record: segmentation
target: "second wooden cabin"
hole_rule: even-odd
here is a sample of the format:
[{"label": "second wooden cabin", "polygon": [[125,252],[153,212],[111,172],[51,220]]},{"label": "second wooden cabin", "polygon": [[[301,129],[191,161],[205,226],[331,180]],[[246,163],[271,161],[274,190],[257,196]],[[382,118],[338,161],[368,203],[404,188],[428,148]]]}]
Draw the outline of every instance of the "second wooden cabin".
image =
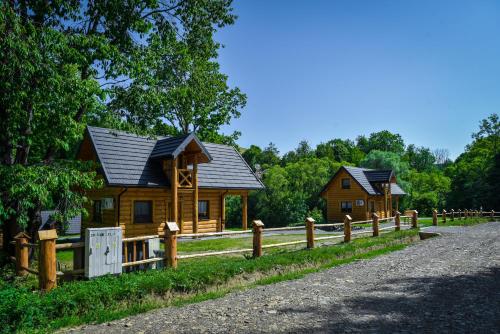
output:
[{"label": "second wooden cabin", "polygon": [[321,191],[321,196],[327,201],[327,218],[328,222],[341,222],[347,214],[351,216],[354,221],[370,220],[374,212],[381,218],[391,217],[395,211],[399,209],[399,198],[406,194],[397,183],[395,173],[391,170],[377,170],[346,166],[342,166],[334,175]]}]

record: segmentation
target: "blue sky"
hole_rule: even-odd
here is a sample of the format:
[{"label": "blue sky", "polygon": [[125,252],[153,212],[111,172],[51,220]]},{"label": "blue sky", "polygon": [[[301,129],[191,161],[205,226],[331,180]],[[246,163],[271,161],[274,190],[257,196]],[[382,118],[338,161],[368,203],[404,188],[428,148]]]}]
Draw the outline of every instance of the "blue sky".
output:
[{"label": "blue sky", "polygon": [[217,35],[217,39],[226,46],[220,53],[221,70],[228,75],[230,84],[241,88],[248,96],[248,103],[240,119],[233,121],[224,131],[238,130],[243,132],[238,144],[245,147],[254,144],[264,147],[270,142],[275,143],[282,154],[296,147],[300,140],[307,139],[312,146],[333,138],[354,138],[359,135],[387,129],[401,134],[407,143],[433,148],[448,148],[453,159],[460,154],[476,129],[480,120],[500,110],[500,1],[423,1],[372,1],[368,0],[320,1],[234,0],[235,12],[239,17],[235,25],[223,29]]}]

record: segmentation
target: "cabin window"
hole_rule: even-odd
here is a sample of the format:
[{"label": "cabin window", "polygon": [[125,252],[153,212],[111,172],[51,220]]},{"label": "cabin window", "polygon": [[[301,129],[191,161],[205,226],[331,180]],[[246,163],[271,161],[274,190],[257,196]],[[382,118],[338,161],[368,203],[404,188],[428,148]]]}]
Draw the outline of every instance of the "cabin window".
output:
[{"label": "cabin window", "polygon": [[341,204],[341,212],[347,213],[351,213],[352,211],[352,202],[348,201],[342,201]]},{"label": "cabin window", "polygon": [[209,201],[207,200],[202,200],[198,201],[198,219],[201,220],[208,220],[209,218]]},{"label": "cabin window", "polygon": [[101,223],[102,221],[102,204],[101,200],[94,200],[93,205],[93,220],[94,222]]},{"label": "cabin window", "polygon": [[348,178],[343,178],[342,181],[342,189],[350,189],[350,179]]},{"label": "cabin window", "polygon": [[152,201],[134,201],[134,223],[152,223],[153,221],[152,216],[153,206]]}]

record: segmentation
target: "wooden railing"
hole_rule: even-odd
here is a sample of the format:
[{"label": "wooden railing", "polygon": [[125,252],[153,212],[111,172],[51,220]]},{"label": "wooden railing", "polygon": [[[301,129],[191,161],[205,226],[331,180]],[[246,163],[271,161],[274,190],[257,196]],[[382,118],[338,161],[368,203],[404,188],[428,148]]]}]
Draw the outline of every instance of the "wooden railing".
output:
[{"label": "wooden railing", "polygon": [[458,220],[466,220],[470,218],[480,218],[489,217],[492,221],[496,218],[500,218],[500,213],[493,210],[489,211],[475,210],[457,210],[451,209],[449,212],[443,209],[439,214],[437,210],[433,210],[433,225],[437,226],[439,221],[438,217],[441,217],[441,223],[446,224],[448,217],[451,221]]},{"label": "wooden railing", "polygon": [[[157,257],[159,256],[151,257],[149,255],[149,245],[147,245],[147,242],[158,238],[163,238],[159,235],[148,235],[150,236],[145,236],[126,238],[122,239],[123,245],[123,259],[122,268],[144,265],[161,261],[164,261],[164,257]],[[131,249],[131,258],[129,262],[129,249]],[[140,259],[138,254],[141,254]]]},{"label": "wooden railing", "polygon": [[[380,235],[381,231],[395,230],[398,231],[401,229],[401,218],[407,218],[411,219],[411,226],[414,228],[418,227],[418,215],[417,211],[413,211],[413,216],[402,216],[398,211],[394,217],[380,218],[374,213],[372,220],[359,221],[353,222],[350,216],[346,215],[343,223],[320,224],[316,224],[313,218],[307,218],[304,226],[272,228],[264,229],[264,224],[259,220],[253,221],[253,230],[243,231],[219,232],[174,235],[177,237],[165,242],[165,250],[170,249],[169,254],[176,266],[178,260],[202,257],[246,253],[252,252],[253,257],[260,257],[265,249],[302,244],[307,244],[307,248],[314,248],[316,241],[323,241],[333,239],[343,239],[344,242],[349,242],[355,236],[369,233],[376,237]],[[177,254],[177,238],[190,238],[194,237],[201,238],[206,237],[221,236],[242,235],[245,234],[253,234],[253,248],[248,248],[220,251],[189,254]],[[263,245],[263,241],[265,233],[270,232],[295,231],[298,230],[305,230],[305,239],[287,242]],[[333,227],[343,228],[343,234],[315,237],[315,229],[321,229],[330,228]],[[371,223],[371,229],[352,232],[352,225],[366,224]],[[389,222],[394,222],[394,225],[380,228],[379,224],[386,221]],[[176,244],[168,244],[173,241]]]},{"label": "wooden railing", "polygon": [[193,171],[189,169],[178,169],[178,186],[181,188],[192,188],[193,186],[193,179],[194,179],[193,175]]},{"label": "wooden railing", "polygon": [[[253,221],[253,230],[183,234],[178,234],[179,229],[176,223],[167,222],[164,233],[160,234],[122,239],[123,245],[123,255],[122,268],[144,265],[162,261],[165,266],[176,268],[178,260],[202,257],[247,253],[252,253],[253,257],[260,257],[265,249],[303,244],[310,249],[316,247],[314,243],[332,239],[341,239],[345,242],[350,242],[354,237],[370,234],[375,238],[383,232],[393,230],[398,231],[405,225],[414,228],[418,228],[418,213],[415,209],[411,215],[402,215],[397,211],[394,217],[380,218],[374,214],[371,220],[353,221],[350,216],[346,215],[343,223],[318,224],[311,218],[306,218],[305,225],[292,227],[264,228],[264,224],[259,220]],[[85,270],[79,267],[66,271],[57,271],[56,251],[67,250],[83,251],[85,242],[62,243],[56,244],[57,235],[55,230],[39,231],[39,241],[35,244],[29,242],[29,238],[24,232],[17,235],[14,242],[16,249],[16,256],[10,258],[16,265],[16,275],[25,275],[29,273],[38,275],[40,289],[47,291],[57,286],[57,276],[74,275],[81,275]],[[252,248],[246,248],[220,251],[189,254],[177,254],[177,238],[200,238],[218,236],[230,237],[245,234],[254,236]],[[500,217],[500,212],[493,211],[461,210],[448,212],[444,209],[441,214],[434,210],[433,215],[433,225],[437,225],[439,216],[444,225],[447,219],[468,219],[474,217],[488,217],[492,220]],[[300,240],[264,245],[263,241],[266,233],[305,230],[305,238]],[[164,253],[149,258],[146,243],[158,238],[163,239],[165,247]],[[315,230],[332,227],[341,228],[343,233],[332,235],[315,237]],[[29,248],[38,248],[38,269],[29,268]],[[370,224],[370,228],[353,231],[353,227],[365,224]],[[380,223],[389,222],[388,226],[380,227]],[[403,224],[405,219],[409,220],[410,224]],[[131,248],[131,255],[129,260],[129,252]]]}]

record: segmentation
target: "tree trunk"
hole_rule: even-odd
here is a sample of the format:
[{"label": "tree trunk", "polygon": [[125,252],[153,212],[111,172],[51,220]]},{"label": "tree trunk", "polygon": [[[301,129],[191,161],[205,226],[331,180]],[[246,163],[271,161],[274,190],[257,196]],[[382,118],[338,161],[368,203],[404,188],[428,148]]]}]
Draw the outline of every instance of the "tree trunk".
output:
[{"label": "tree trunk", "polygon": [[9,255],[14,256],[15,254],[15,246],[11,244],[11,241],[13,241],[15,236],[20,232],[22,231],[14,217],[7,219],[2,226],[3,234],[3,248]]}]

